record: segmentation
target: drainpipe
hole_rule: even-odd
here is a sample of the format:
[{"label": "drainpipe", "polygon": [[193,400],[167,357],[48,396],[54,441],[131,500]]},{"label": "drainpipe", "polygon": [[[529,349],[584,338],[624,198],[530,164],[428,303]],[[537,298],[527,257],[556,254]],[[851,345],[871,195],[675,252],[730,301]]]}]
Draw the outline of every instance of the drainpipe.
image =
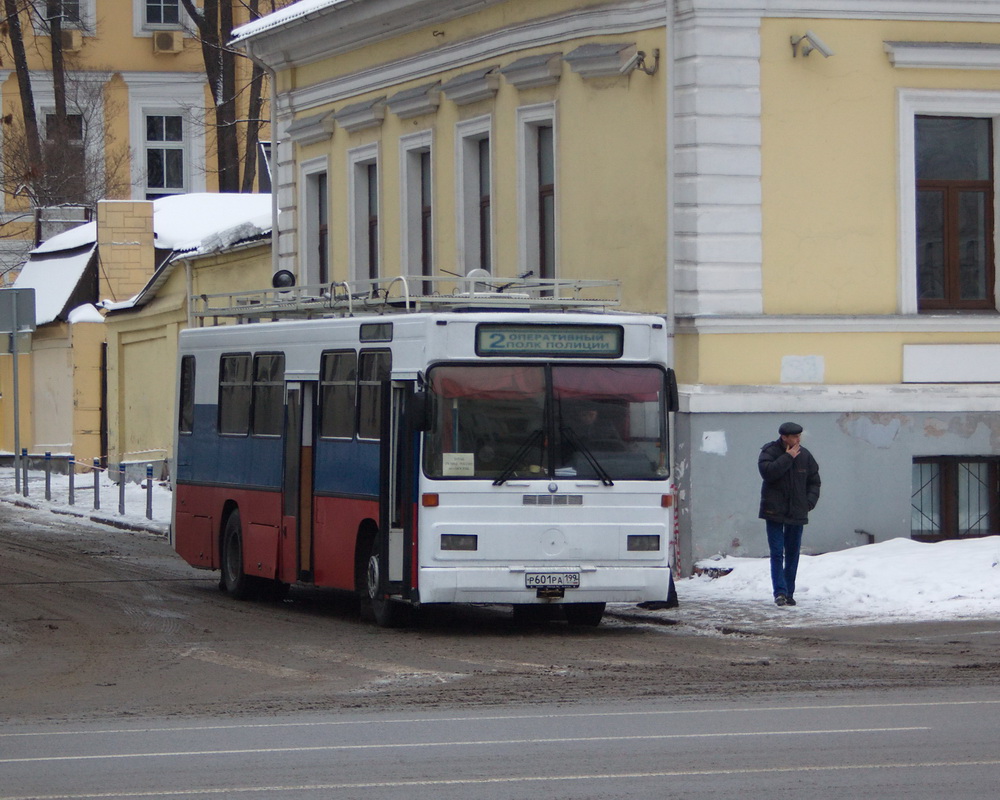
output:
[{"label": "drainpipe", "polygon": [[666,65],[667,91],[666,104],[666,152],[665,156],[666,198],[665,242],[666,320],[668,339],[668,363],[674,368],[675,338],[675,209],[676,180],[674,151],[676,142],[676,38],[675,34],[676,14],[676,0],[666,0],[666,21],[665,42],[667,54]]},{"label": "drainpipe", "polygon": [[[278,133],[276,73],[273,69],[253,53],[251,46],[248,42],[244,49],[247,56],[265,72],[269,80],[269,110],[271,135],[271,159],[272,167],[277,165],[278,146],[277,137]],[[271,202],[272,219],[271,246],[272,276],[278,271],[278,210],[277,173],[276,169],[272,169]]]}]

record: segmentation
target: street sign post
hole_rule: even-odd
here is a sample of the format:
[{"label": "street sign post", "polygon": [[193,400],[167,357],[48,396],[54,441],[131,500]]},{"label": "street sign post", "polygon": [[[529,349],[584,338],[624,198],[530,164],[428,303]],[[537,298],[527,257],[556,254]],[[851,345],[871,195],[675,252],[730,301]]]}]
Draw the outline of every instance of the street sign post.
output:
[{"label": "street sign post", "polygon": [[27,333],[28,346],[30,349],[30,335],[35,329],[35,290],[31,288],[18,289],[14,288],[0,289],[0,339],[7,334],[10,344],[9,351],[13,358],[12,374],[13,390],[13,419],[15,492],[20,493],[20,460],[21,456],[19,420],[19,339]]}]

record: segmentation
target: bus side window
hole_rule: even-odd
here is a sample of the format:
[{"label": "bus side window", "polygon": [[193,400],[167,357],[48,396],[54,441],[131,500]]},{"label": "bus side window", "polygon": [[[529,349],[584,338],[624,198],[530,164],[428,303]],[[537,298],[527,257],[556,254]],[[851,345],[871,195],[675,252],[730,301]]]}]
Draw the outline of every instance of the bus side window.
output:
[{"label": "bus side window", "polygon": [[254,373],[252,389],[252,433],[256,435],[277,436],[281,434],[284,415],[284,372],[285,356],[281,354],[257,354],[254,359]]},{"label": "bus side window", "polygon": [[380,436],[381,416],[381,382],[389,379],[391,372],[391,352],[382,350],[378,351],[361,351],[359,365],[358,398],[359,417],[358,430],[359,438],[379,440]]},{"label": "bus side window", "polygon": [[320,376],[320,437],[352,439],[355,431],[357,380],[357,355],[355,350],[326,352],[322,354]]},{"label": "bus side window", "polygon": [[218,425],[220,434],[247,435],[249,426],[251,402],[251,357],[249,353],[223,355],[220,360],[219,413]]},{"label": "bus side window", "polygon": [[194,419],[195,359],[193,355],[182,356],[180,368],[180,391],[178,425],[179,432],[183,434],[193,433]]}]

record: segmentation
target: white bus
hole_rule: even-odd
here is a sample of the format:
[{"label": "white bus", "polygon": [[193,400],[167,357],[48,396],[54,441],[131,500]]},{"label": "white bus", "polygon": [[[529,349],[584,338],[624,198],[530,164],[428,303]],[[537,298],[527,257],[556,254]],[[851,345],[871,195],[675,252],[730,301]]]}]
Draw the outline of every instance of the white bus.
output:
[{"label": "white bus", "polygon": [[569,624],[598,625],[608,602],[666,601],[671,586],[668,412],[676,409],[676,383],[668,366],[666,325],[661,317],[607,312],[607,292],[616,293],[615,282],[522,281],[499,286],[459,281],[431,296],[411,293],[429,285],[426,278],[328,286],[322,293],[304,287],[194,299],[194,316],[204,324],[180,333],[173,541],[176,551],[192,566],[221,571],[220,587],[238,599],[300,583],[355,591],[378,625],[400,625],[418,605],[449,603],[509,604],[527,619],[558,605]]}]

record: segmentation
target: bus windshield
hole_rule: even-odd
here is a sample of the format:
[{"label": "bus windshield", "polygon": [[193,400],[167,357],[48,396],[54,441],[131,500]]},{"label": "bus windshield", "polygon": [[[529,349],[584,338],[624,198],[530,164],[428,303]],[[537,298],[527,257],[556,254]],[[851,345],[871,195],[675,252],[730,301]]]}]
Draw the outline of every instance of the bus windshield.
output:
[{"label": "bus windshield", "polygon": [[424,470],[428,477],[450,479],[490,479],[500,483],[512,478],[575,478],[600,480],[607,484],[617,480],[659,480],[668,477],[666,430],[666,372],[657,366],[488,364],[484,365],[438,365],[429,370],[427,377],[431,404],[431,424],[425,435]]}]

